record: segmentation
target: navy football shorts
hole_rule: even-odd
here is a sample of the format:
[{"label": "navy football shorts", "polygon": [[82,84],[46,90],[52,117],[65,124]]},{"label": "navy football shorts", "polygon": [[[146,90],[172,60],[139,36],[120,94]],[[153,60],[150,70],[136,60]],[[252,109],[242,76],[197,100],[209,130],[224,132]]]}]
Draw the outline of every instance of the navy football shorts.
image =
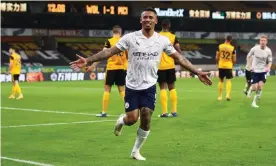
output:
[{"label": "navy football shorts", "polygon": [[266,72],[256,73],[252,72],[252,78],[251,83],[254,84],[259,82],[262,81],[265,83],[266,81]]},{"label": "navy football shorts", "polygon": [[136,109],[141,109],[142,107],[146,107],[152,110],[156,109],[155,108],[156,98],[156,85],[153,86],[147,89],[141,90],[134,90],[127,87],[126,86],[125,93],[125,110],[126,112],[130,112]]}]

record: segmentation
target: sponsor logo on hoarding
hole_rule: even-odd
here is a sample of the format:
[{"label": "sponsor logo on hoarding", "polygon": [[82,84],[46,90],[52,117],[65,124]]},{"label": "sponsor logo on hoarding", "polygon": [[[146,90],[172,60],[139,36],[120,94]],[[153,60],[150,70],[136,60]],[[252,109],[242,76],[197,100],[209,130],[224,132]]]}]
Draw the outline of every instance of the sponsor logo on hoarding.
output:
[{"label": "sponsor logo on hoarding", "polygon": [[50,75],[50,79],[53,81],[71,81],[84,80],[84,73],[53,73]]}]

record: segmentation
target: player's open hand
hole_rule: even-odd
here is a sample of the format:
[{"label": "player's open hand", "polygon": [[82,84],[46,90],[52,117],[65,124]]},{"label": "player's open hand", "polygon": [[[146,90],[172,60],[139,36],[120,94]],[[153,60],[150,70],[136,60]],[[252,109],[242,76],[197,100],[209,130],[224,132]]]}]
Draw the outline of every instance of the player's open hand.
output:
[{"label": "player's open hand", "polygon": [[78,58],[78,60],[71,62],[70,65],[71,68],[76,71],[79,71],[80,69],[81,68],[85,66],[86,66],[87,62],[85,58],[80,56],[77,54],[76,55]]},{"label": "player's open hand", "polygon": [[210,73],[208,72],[199,72],[198,75],[199,80],[205,84],[206,85],[210,85],[208,86],[212,85],[212,82],[208,76]]}]

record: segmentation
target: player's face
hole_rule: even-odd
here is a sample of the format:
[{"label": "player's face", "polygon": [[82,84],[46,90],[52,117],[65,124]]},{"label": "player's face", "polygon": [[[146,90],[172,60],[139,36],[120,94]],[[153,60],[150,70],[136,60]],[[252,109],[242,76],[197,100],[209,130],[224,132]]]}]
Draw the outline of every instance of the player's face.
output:
[{"label": "player's face", "polygon": [[261,37],[260,42],[261,47],[265,47],[266,46],[268,41],[267,40],[266,38],[262,38]]},{"label": "player's face", "polygon": [[9,51],[10,55],[11,54],[13,53],[13,49],[10,48]]},{"label": "player's face", "polygon": [[155,13],[150,11],[147,11],[143,12],[140,19],[140,23],[142,24],[142,28],[148,30],[154,29],[155,25],[156,23],[157,25],[157,17]]}]

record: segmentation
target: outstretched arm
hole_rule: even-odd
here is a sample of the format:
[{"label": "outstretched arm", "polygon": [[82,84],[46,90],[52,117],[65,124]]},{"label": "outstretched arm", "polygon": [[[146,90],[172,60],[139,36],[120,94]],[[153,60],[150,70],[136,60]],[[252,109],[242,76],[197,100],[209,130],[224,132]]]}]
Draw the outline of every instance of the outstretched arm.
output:
[{"label": "outstretched arm", "polygon": [[180,52],[176,52],[171,55],[177,63],[178,63],[184,68],[197,75],[199,71],[194,67],[190,61],[179,53]]},{"label": "outstretched arm", "polygon": [[[86,71],[91,72],[94,71],[95,68],[97,67],[97,66],[100,63],[100,61],[97,61],[97,62],[92,63],[90,66],[86,67]],[[107,48],[107,47],[105,47],[103,48],[104,51],[105,49],[111,48],[109,47]],[[107,43],[107,42],[106,42]],[[108,43],[109,43],[109,42]],[[106,45],[106,44],[105,44]],[[109,45],[110,45],[110,44]]]},{"label": "outstretched arm", "polygon": [[212,85],[212,81],[208,78],[208,74],[210,73],[206,72],[202,72],[196,69],[194,65],[186,58],[179,53],[177,52],[174,53],[170,55],[174,58],[174,60],[177,62],[184,68],[193,73],[196,75],[198,75],[198,77],[202,83],[203,82],[206,85]]},{"label": "outstretched arm", "polygon": [[115,54],[119,53],[122,51],[115,46],[112,47],[104,50],[103,50],[98,53],[87,58],[82,57],[78,55],[77,54],[78,60],[74,61],[70,63],[71,67],[72,68],[76,71],[79,71],[79,69],[85,66],[89,63],[92,63],[107,59]]},{"label": "outstretched arm", "polygon": [[123,51],[120,50],[120,49],[115,46],[112,47],[107,49],[105,49],[94,55],[87,58],[86,57],[86,62],[89,63],[91,63],[107,59],[115,54],[117,54]]}]

